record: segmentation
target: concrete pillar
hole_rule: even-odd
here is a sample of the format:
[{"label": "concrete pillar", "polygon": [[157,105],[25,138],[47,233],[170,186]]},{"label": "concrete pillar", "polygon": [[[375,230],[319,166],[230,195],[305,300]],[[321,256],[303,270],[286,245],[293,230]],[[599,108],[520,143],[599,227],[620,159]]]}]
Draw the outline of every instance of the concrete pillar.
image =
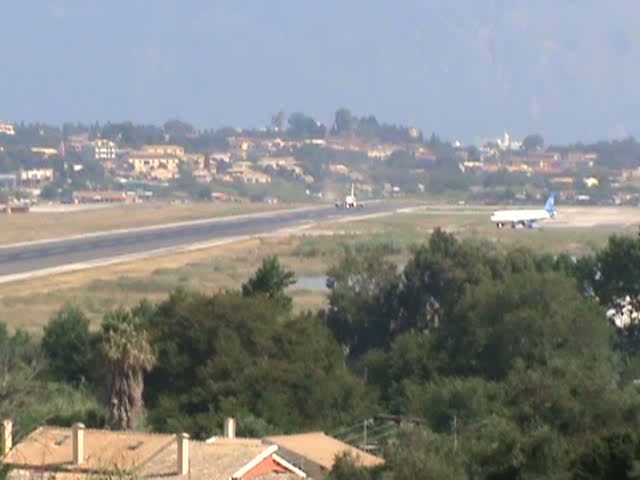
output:
[{"label": "concrete pillar", "polygon": [[178,433],[177,436],[177,449],[178,453],[177,458],[178,475],[181,476],[187,475],[189,472],[189,435],[185,433]]},{"label": "concrete pillar", "polygon": [[85,428],[84,424],[80,423],[75,423],[72,428],[72,436],[73,458],[73,465],[80,465],[84,463],[84,438]]},{"label": "concrete pillar", "polygon": [[224,428],[224,438],[232,439],[236,437],[236,422],[234,418],[230,417],[229,417],[225,419]]},{"label": "concrete pillar", "polygon": [[13,422],[9,419],[5,419],[2,423],[2,456],[7,455],[12,448],[13,438],[12,429],[13,431]]}]

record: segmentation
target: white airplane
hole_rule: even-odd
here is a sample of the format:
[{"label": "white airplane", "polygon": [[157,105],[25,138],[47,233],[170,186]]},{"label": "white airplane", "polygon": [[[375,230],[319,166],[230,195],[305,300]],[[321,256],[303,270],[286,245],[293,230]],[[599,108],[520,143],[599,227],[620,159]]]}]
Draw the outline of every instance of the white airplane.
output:
[{"label": "white airplane", "polygon": [[555,195],[551,194],[547,200],[543,209],[539,210],[504,210],[494,212],[490,218],[492,222],[496,223],[497,228],[501,229],[507,224],[511,224],[512,228],[519,226],[530,228],[534,228],[535,222],[547,220],[556,216],[555,201]]},{"label": "white airplane", "polygon": [[358,207],[362,208],[364,205],[358,202],[355,195],[355,190],[353,182],[351,185],[351,190],[350,195],[346,196],[343,202],[336,202],[336,208],[353,208]]}]

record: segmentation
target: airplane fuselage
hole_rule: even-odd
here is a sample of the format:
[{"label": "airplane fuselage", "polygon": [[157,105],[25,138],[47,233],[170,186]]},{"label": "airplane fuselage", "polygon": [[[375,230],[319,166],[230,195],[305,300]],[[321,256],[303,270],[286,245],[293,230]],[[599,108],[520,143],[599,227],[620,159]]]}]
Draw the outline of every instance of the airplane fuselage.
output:
[{"label": "airplane fuselage", "polygon": [[556,213],[555,206],[555,194],[552,193],[548,198],[543,209],[515,210],[503,210],[494,212],[490,218],[491,221],[495,223],[498,228],[502,228],[507,224],[511,224],[512,228],[520,226],[531,228],[535,227],[535,222],[547,220],[555,217]]},{"label": "airplane fuselage", "polygon": [[346,197],[345,200],[344,204],[345,208],[353,208],[357,206],[357,202],[355,196],[352,196],[350,195]]},{"label": "airplane fuselage", "polygon": [[535,222],[547,220],[553,217],[553,215],[545,210],[542,209],[538,210],[503,210],[494,212],[490,219],[500,228],[508,224],[515,226],[521,225],[524,226],[533,226],[534,221]]},{"label": "airplane fuselage", "polygon": [[346,196],[343,202],[336,202],[336,207],[339,208],[346,208],[346,209],[359,207],[362,208],[363,204],[358,202],[355,195],[353,186],[352,184],[351,194]]}]

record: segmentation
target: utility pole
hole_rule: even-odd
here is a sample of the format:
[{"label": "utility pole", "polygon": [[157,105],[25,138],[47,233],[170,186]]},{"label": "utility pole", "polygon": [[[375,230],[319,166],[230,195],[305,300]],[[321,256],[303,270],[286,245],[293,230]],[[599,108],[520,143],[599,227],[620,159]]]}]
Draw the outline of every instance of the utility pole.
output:
[{"label": "utility pole", "polygon": [[457,434],[457,415],[454,415],[453,423],[454,443],[454,452],[457,452],[458,445]]},{"label": "utility pole", "polygon": [[367,425],[368,421],[366,418],[364,421],[364,434],[363,436],[364,440],[363,449],[366,453],[367,449]]}]

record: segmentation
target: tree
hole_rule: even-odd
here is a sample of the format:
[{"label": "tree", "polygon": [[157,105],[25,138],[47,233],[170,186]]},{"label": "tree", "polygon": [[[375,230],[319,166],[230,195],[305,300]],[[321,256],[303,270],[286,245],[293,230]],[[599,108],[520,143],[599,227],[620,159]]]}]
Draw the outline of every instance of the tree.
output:
[{"label": "tree", "polygon": [[264,258],[261,266],[250,279],[242,285],[242,291],[244,296],[249,297],[259,295],[265,295],[280,305],[286,310],[290,309],[292,305],[292,298],[285,293],[285,289],[292,285],[296,282],[295,275],[293,271],[284,270],[281,265],[277,256],[273,256]]},{"label": "tree", "polygon": [[331,471],[327,477],[327,480],[374,480],[382,477],[380,468],[374,469],[359,466],[356,457],[349,453],[345,452],[337,456]]},{"label": "tree", "polygon": [[607,246],[596,255],[594,267],[596,271],[592,271],[589,280],[597,297],[603,305],[609,305],[615,300],[630,295],[634,297],[640,297],[640,238],[614,235],[609,238]]},{"label": "tree", "polygon": [[459,300],[467,286],[479,283],[481,279],[490,275],[490,270],[486,264],[487,252],[469,243],[461,243],[451,234],[437,228],[431,236],[428,243],[417,248],[404,270],[402,286],[399,295],[401,314],[399,325],[400,330],[405,331],[412,329],[425,330],[437,328]]},{"label": "tree", "polygon": [[94,337],[89,330],[89,320],[80,309],[67,305],[52,317],[45,329],[42,341],[42,349],[48,361],[48,370],[54,379],[67,382],[75,385],[79,385],[92,378],[95,372]]},{"label": "tree", "polygon": [[46,423],[52,423],[58,425],[67,425],[80,420],[93,427],[102,426],[102,418],[101,409],[93,395],[83,390],[78,390],[68,385],[48,381],[46,374],[46,363],[40,348],[41,344],[21,329],[10,335],[5,324],[0,321],[0,418],[11,418],[14,422],[14,433],[20,435]]},{"label": "tree", "polygon": [[344,354],[321,319],[311,314],[293,318],[282,317],[279,306],[266,296],[243,296],[236,292],[220,293],[210,296],[184,291],[176,291],[156,309],[149,319],[150,332],[158,351],[158,365],[147,375],[145,387],[150,424],[159,431],[187,430],[200,439],[212,435],[212,425],[221,425],[225,416],[232,415],[238,418],[240,427],[255,435],[312,428],[332,429],[361,419],[373,413],[371,406],[375,398],[368,394],[363,383],[352,375],[346,367]]},{"label": "tree", "polygon": [[637,480],[640,476],[640,442],[636,433],[622,432],[602,436],[588,446],[579,456],[574,463],[572,470],[572,480],[607,480],[611,479],[628,480]]},{"label": "tree", "polygon": [[189,194],[195,198],[200,198],[200,193],[202,190],[203,185],[197,181],[190,166],[183,161],[179,166],[179,176],[174,181],[175,187],[184,192]]},{"label": "tree", "polygon": [[608,316],[613,324],[617,326],[618,340],[618,347],[627,354],[637,354],[640,350],[640,238],[613,235],[609,238],[607,246],[594,256],[581,259],[576,270],[576,274],[587,292],[593,294],[608,311]]},{"label": "tree", "polygon": [[277,113],[271,116],[271,125],[273,129],[275,132],[279,132],[283,130],[284,126],[285,116],[285,112],[281,110]]},{"label": "tree", "polygon": [[[274,338],[268,345],[268,357],[270,361],[260,362],[252,375],[248,376],[244,389],[248,404],[252,405],[252,411],[274,425],[280,425],[288,431],[310,428],[314,424],[325,430],[339,428],[368,417],[375,412],[376,397],[346,368],[345,355],[320,317],[310,314],[304,314],[279,325]],[[284,418],[291,425],[283,425]]]},{"label": "tree", "polygon": [[456,428],[464,428],[494,414],[504,413],[505,388],[502,383],[488,381],[475,377],[462,378],[454,377],[443,377],[425,383],[425,379],[407,376],[397,377],[397,381],[402,378],[402,390],[396,388],[396,394],[395,405],[402,405],[402,411],[410,415],[428,419],[430,428],[439,433],[450,433],[455,424]]},{"label": "tree", "polygon": [[532,134],[527,136],[523,139],[522,146],[524,150],[529,151],[541,150],[544,146],[544,140],[541,134]]},{"label": "tree", "polygon": [[29,404],[31,398],[35,396],[39,389],[37,378],[43,372],[44,363],[36,344],[26,332],[19,330],[11,336],[5,323],[0,322],[0,413],[6,418],[14,415]]},{"label": "tree", "polygon": [[375,116],[370,114],[368,117],[362,117],[358,119],[357,128],[357,135],[363,138],[368,139],[378,138],[380,131],[380,126]]},{"label": "tree", "polygon": [[465,468],[469,479],[481,478],[491,480],[516,480],[520,478],[525,461],[525,452],[523,446],[522,435],[518,427],[507,419],[496,416],[490,416],[484,421],[477,423],[470,428],[465,436],[466,450],[466,463]]},{"label": "tree", "polygon": [[290,137],[298,139],[311,138],[324,138],[326,134],[326,127],[311,117],[307,116],[302,113],[297,112],[291,114],[288,120],[289,126],[287,133]]},{"label": "tree", "polygon": [[106,314],[102,323],[100,345],[102,354],[110,374],[110,396],[108,408],[108,422],[111,427],[117,429],[134,429],[139,423],[144,411],[143,397],[144,381],[143,373],[152,368],[156,361],[156,354],[150,342],[149,336],[140,317],[133,312],[120,308]]},{"label": "tree", "polygon": [[328,272],[327,285],[330,289],[329,300],[329,307],[326,317],[328,326],[334,334],[339,343],[343,345],[352,357],[357,357],[373,348],[382,348],[389,344],[395,332],[395,321],[397,317],[397,295],[400,278],[395,264],[388,259],[383,247],[373,247],[358,252],[347,246],[341,259]]},{"label": "tree", "polygon": [[527,368],[544,367],[550,365],[552,360],[559,355],[586,359],[598,358],[606,363],[611,341],[611,330],[598,306],[580,295],[572,279],[560,274],[526,272],[509,275],[501,280],[486,280],[475,286],[469,287],[452,313],[437,332],[436,347],[446,353],[446,368],[451,373],[463,375],[477,375],[490,379],[503,379],[515,365],[521,364]]},{"label": "tree", "polygon": [[182,121],[175,119],[166,121],[163,127],[164,132],[172,138],[182,139],[186,137],[195,133],[195,130],[192,124]]},{"label": "tree", "polygon": [[335,119],[333,128],[333,132],[338,135],[342,135],[349,134],[353,131],[357,123],[357,119],[351,114],[350,110],[343,108],[339,108],[335,113]]},{"label": "tree", "polygon": [[426,480],[456,480],[469,478],[465,474],[462,455],[456,451],[452,439],[434,434],[427,429],[408,429],[400,434],[396,445],[392,448],[388,457],[387,467],[393,474],[392,478],[396,480],[413,480],[418,478]]}]

